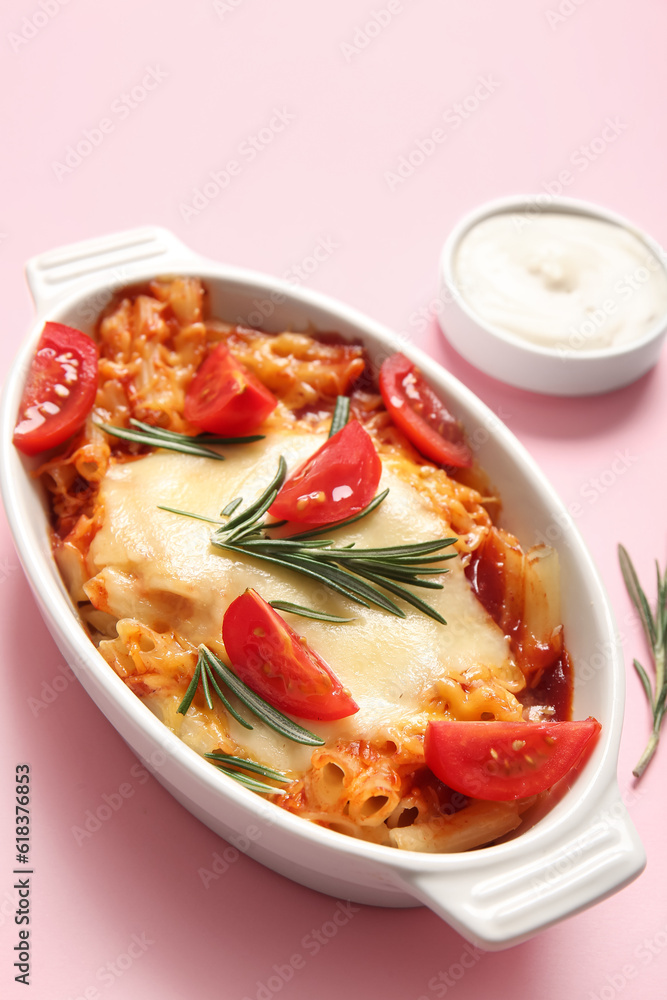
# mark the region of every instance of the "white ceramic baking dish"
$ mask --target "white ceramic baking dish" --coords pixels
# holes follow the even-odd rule
[[[42,614],[58,646],[99,708],[160,782],[203,823],[269,867],[313,889],[362,903],[387,906],[427,905],[470,940],[487,949],[505,948],[611,894],[637,876],[645,864],[644,851],[622,803],[615,777],[624,701],[624,667],[613,618],[601,581],[571,518],[527,453],[497,417],[465,387],[418,350],[355,311],[328,298],[256,273],[225,266],[197,256],[164,229],[142,228],[47,253],[28,262],[27,277],[39,313],[9,375],[2,402],[0,460],[2,493],[17,549]],[[575,665],[574,718],[596,717],[602,722],[601,739],[572,786],[550,810],[516,837],[498,845],[455,855],[424,855],[366,843],[310,824],[249,792],[206,762],[171,734],[109,668],[81,629],[51,556],[43,498],[29,474],[31,464],[12,447],[11,438],[26,371],[45,319],[60,321],[88,331],[115,289],[159,274],[200,274],[210,290],[212,314],[235,322],[261,312],[265,329],[331,329],[365,344],[374,363],[398,349],[410,355],[463,421],[481,462],[501,491],[506,511],[505,524],[530,546],[546,531],[560,549],[566,641]]]

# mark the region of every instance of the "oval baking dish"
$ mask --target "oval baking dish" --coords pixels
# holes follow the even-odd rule
[[[393,906],[427,905],[468,939],[490,950],[506,947],[616,891],[639,874],[645,862],[644,851],[621,800],[616,780],[616,763],[623,713],[624,667],[611,610],[594,565],[569,515],[531,459],[499,419],[464,386],[415,348],[348,307],[259,274],[224,266],[195,255],[165,229],[143,228],[50,252],[27,263],[28,280],[39,315],[10,372],[2,402],[0,480],[8,518],[22,564],[48,627],[82,684],[115,728],[157,778],[190,811],[222,837],[233,838],[254,823],[262,834],[248,846],[248,854],[272,869],[319,891],[366,904]],[[62,322],[88,332],[116,289],[165,274],[197,275],[206,282],[214,316],[259,325],[255,315],[260,308],[264,330],[336,330],[346,339],[364,343],[373,365],[398,349],[415,361],[430,383],[450,400],[465,425],[481,463],[499,489],[507,513],[503,526],[528,541],[558,525],[564,624],[574,671],[574,719],[594,715],[602,724],[602,733],[594,751],[565,794],[514,839],[462,854],[423,854],[367,843],[312,824],[267,802],[216,770],[163,726],[108,666],[82,629],[51,555],[45,505],[30,471],[35,461],[23,459],[10,443],[27,368],[45,320]]]

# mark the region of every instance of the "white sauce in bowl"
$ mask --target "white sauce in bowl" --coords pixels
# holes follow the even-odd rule
[[[643,338],[667,312],[667,270],[643,241],[622,226],[581,214],[552,211],[531,217],[506,211],[484,218],[463,236],[454,261],[454,279],[464,301],[479,318],[516,337],[544,347],[579,351],[596,350],[625,345]]]

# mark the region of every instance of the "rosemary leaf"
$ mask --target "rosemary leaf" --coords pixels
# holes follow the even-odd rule
[[[635,659],[633,659],[633,664],[639,676],[646,695],[650,702],[652,699],[652,692],[650,680],[643,666]]]
[[[443,574],[449,571],[445,569],[419,570],[404,569],[391,563],[384,563],[378,560],[368,560],[358,559],[350,566],[351,572],[360,573],[365,570],[375,574],[379,580],[389,579],[428,589],[439,590],[443,589],[443,584],[434,581],[421,579],[416,576],[416,572],[435,574]]]
[[[224,522],[202,515],[163,505],[157,505],[157,509],[163,510],[169,512],[183,516],[204,521],[213,524],[220,525],[224,525]]]
[[[149,434],[180,442],[184,440],[193,444],[210,445],[216,444],[221,445],[242,443],[244,444],[253,443],[264,439],[265,435],[257,435],[228,437],[205,433],[192,436],[183,434],[145,423],[134,418],[130,418],[129,422],[132,426]]]
[[[447,553],[437,556],[425,556],[421,557],[417,556],[409,558],[409,564],[415,566],[432,564],[434,561],[439,562],[457,558],[458,553],[456,551],[452,553]],[[396,557],[398,561],[402,561],[401,557]]]
[[[201,658],[198,658],[197,664],[191,681],[187,689],[183,699],[177,709],[177,713],[185,715],[190,707],[197,689],[199,683],[201,672]]]
[[[242,502],[242,497],[237,497],[225,506],[221,512],[221,516],[230,516],[238,507]]]
[[[627,591],[633,603],[637,609],[650,645],[654,648],[656,637],[655,624],[647,599],[641,587],[633,565],[627,552],[623,546],[619,545],[618,552],[621,569]],[[658,583],[660,579],[658,570]]]
[[[232,766],[258,774],[271,779],[285,783],[290,783],[291,779],[282,772],[274,769],[255,761],[235,756],[224,754],[215,750],[215,752],[205,753],[204,756],[209,759],[227,766]]]
[[[254,778],[249,775],[230,767],[226,767],[220,763],[214,765],[219,768],[225,774],[239,783],[249,790],[261,794],[267,794],[284,795],[285,791],[274,786],[266,784]]]
[[[295,554],[303,553],[304,550],[315,549],[319,550],[332,544],[331,539],[324,542],[317,540],[303,542],[293,541],[291,537],[281,538],[268,538],[261,534],[255,539],[251,539],[244,542],[244,546],[254,551],[255,550],[268,554],[274,553]]]
[[[269,704],[241,681],[234,672],[206,646],[202,645],[198,648],[201,655],[212,669],[224,682],[231,691],[259,718],[268,726],[280,734],[285,736],[294,742],[312,746],[320,746],[324,744],[324,740],[295,723],[289,718]]]
[[[269,602],[271,606],[277,610],[299,615],[308,618],[331,623],[348,623],[357,619],[353,617],[342,617],[330,614],[282,600],[274,600]]]
[[[251,516],[257,516],[257,512],[266,509],[264,505],[267,498],[269,496],[279,489],[285,479],[287,468],[284,457],[280,456],[278,469],[274,477],[259,497],[239,514],[236,518],[232,518],[226,525],[226,530],[231,530],[247,521]]]
[[[448,539],[439,539],[421,543],[407,544],[403,546],[396,546],[384,548],[367,548],[359,549],[351,547],[330,548],[322,555],[342,560],[347,559],[373,558],[378,557],[398,562],[406,560],[412,563],[414,557],[418,557],[424,553],[433,553],[453,542]],[[450,558],[450,555],[438,556],[432,554],[427,561],[431,563],[446,558]],[[291,536],[287,540],[294,543],[294,539],[299,536]],[[282,538],[275,541],[283,542]]]
[[[387,579],[367,570],[357,569],[356,571],[373,582],[381,584],[382,587],[399,597],[439,623],[445,625],[447,624],[446,620],[432,607],[416,595],[410,591],[396,583],[392,583]]]
[[[342,429],[347,423],[349,419],[350,409],[350,401],[349,397],[339,395],[336,400],[329,434],[329,438]]]
[[[211,698],[208,679],[209,671],[206,664],[204,663],[201,673],[202,687],[207,707],[212,710],[213,708],[213,703]]]
[[[209,682],[229,713],[246,729],[251,730],[255,728],[237,712],[219,686],[216,679],[207,662],[204,659],[204,665],[203,672],[207,673]]]
[[[183,434],[179,439],[167,438],[161,435],[130,428],[123,428],[99,422],[93,421],[95,425],[109,435],[123,439],[157,448],[161,448],[195,456],[211,458],[220,461],[224,460],[224,456],[213,450],[200,444],[190,443],[195,439]]]
[[[667,648],[667,568],[663,574],[656,563],[657,577],[655,615],[651,610],[648,600],[639,582],[635,569],[627,552],[623,546],[619,545],[618,550],[619,561],[623,577],[630,599],[637,609],[651,650],[654,668],[653,684],[644,668],[635,658],[633,662],[651,709],[653,720],[652,730],[647,744],[633,772],[636,778],[641,777],[657,749],[661,727],[667,707],[667,680],[665,671]]]

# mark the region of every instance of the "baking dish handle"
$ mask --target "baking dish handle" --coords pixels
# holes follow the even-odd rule
[[[119,287],[129,283],[142,272],[147,262],[155,262],[154,272],[166,273],[176,264],[192,260],[196,255],[168,230],[160,227],[146,226],[66,246],[42,254],[29,260],[26,266],[26,274],[29,287],[39,313],[49,310],[60,299],[91,286]]]
[[[410,888],[414,895],[480,948],[487,950],[499,950],[518,943],[554,923],[604,898],[639,875],[645,866],[645,852],[620,796],[619,788],[614,784],[601,799],[587,825],[577,827],[551,847],[537,835],[532,846],[525,834],[521,841],[520,864],[512,863],[502,851],[484,866],[437,872],[418,872],[409,877]]]

